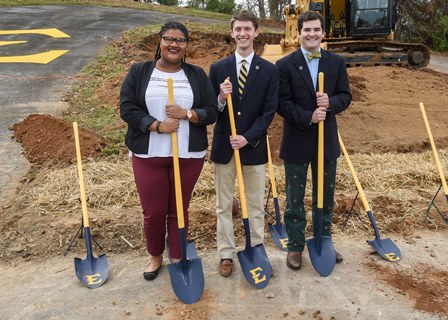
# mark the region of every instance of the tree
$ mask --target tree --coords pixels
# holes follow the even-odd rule
[[[178,6],[178,0],[158,0],[159,4],[169,6]]]
[[[448,51],[448,7],[445,0],[397,0],[397,29],[396,33],[398,38],[403,41],[423,43],[436,50],[441,51]]]
[[[208,11],[217,12],[227,14],[231,14],[235,11],[236,5],[234,0],[206,0],[205,9]]]
[[[188,0],[187,3],[189,7],[200,9],[205,9],[206,7],[206,1],[204,0]]]
[[[270,19],[277,21],[280,21],[284,19],[283,12],[285,11],[283,11],[285,7],[286,6],[290,4],[290,2],[285,0],[268,0],[269,10],[269,15]]]
[[[258,6],[259,18],[264,19],[266,19],[266,15],[265,6],[264,0],[258,0]]]

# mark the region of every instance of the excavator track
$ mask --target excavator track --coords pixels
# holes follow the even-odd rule
[[[338,54],[345,57],[347,67],[372,66],[378,66],[383,65],[390,66],[395,65],[418,69],[427,66],[430,60],[430,53],[428,48],[424,44],[408,43],[404,43],[393,41],[363,40],[352,40],[324,39],[327,44],[327,50]]]

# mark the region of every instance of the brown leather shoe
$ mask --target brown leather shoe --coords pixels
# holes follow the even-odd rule
[[[343,261],[343,257],[339,252],[335,251],[336,255],[336,263],[339,263]]]
[[[225,277],[229,277],[232,273],[233,269],[233,260],[229,259],[221,259],[218,269],[221,276]]]
[[[286,263],[289,268],[293,270],[298,270],[301,268],[302,258],[302,252],[288,252],[287,254],[287,258]]]

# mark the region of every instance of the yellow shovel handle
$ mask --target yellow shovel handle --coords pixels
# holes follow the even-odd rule
[[[357,188],[359,194],[363,203],[364,207],[367,212],[371,211],[371,208],[370,208],[358,178],[351,161],[349,157],[339,132],[338,133],[338,137],[340,145],[351,172]]]
[[[79,181],[80,189],[80,194],[82,207],[83,219],[83,225],[85,228],[89,228],[89,221],[87,209],[86,195],[84,181],[82,162],[80,147],[79,136],[78,126],[77,122],[73,122],[73,126],[75,142],[76,151],[77,159],[77,164]]]
[[[247,206],[245,194],[245,190],[243,178],[240,158],[239,149],[234,149],[235,163],[236,168],[237,172],[237,177],[239,186],[240,198],[241,207],[242,211],[242,216],[244,220],[248,218]],[[227,97],[227,102],[230,121],[231,132],[232,136],[236,136],[236,127],[234,117],[233,105],[231,95],[230,93]]]
[[[181,185],[180,172],[178,149],[177,132],[172,132],[171,136],[172,144],[173,161],[174,171],[175,190],[176,206],[178,222],[178,227],[181,229],[185,227],[183,205],[182,189]],[[167,81],[168,89],[168,100],[169,104],[174,103],[173,84],[173,79],[168,77]]]
[[[324,178],[324,121],[320,121],[318,125],[318,181],[317,179],[318,184],[318,188],[317,207],[319,208],[323,208],[323,200]],[[319,92],[322,93],[324,92],[324,73],[319,71]]]
[[[445,177],[442,168],[438,154],[434,141],[432,134],[426,114],[425,110],[424,105],[421,101],[419,104],[423,117],[432,148],[437,167],[438,169],[442,184],[445,195],[447,195],[448,197],[448,189]]]
[[[269,141],[269,137],[267,134],[266,138],[267,142],[268,161],[269,174],[270,176],[273,198],[277,198],[277,191],[276,186],[272,160],[270,146]]]

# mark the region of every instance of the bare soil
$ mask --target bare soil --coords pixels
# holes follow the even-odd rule
[[[424,103],[438,149],[448,149],[448,74],[436,72],[428,69],[414,70],[392,67],[349,68],[349,72],[353,101],[349,109],[339,117],[340,132],[350,154],[369,154],[423,152],[431,149],[419,106],[419,101]],[[31,261],[53,257],[63,253],[70,239],[79,227],[79,218],[59,218],[57,208],[37,215],[24,215],[25,210],[14,210],[5,206],[0,213],[0,231],[4,236],[0,245],[0,261],[10,265],[21,264],[24,260]],[[32,115],[12,128],[16,139],[22,144],[25,156],[40,170],[39,177],[53,168],[76,163],[74,149],[67,147],[67,141],[72,140],[72,123],[48,115]],[[446,305],[446,293],[448,289],[448,271],[440,269],[440,265],[416,265],[417,270],[400,270],[370,260],[365,266],[390,286],[415,303],[414,308],[443,317],[448,317],[448,309]],[[134,249],[144,255],[144,241],[141,236],[140,223],[140,211],[138,207],[126,211],[126,222],[123,215],[115,216],[102,212],[96,212],[94,235],[106,252],[125,254],[130,248],[119,236],[123,235],[134,244]],[[229,36],[192,33],[187,60],[208,70],[210,63],[232,53],[233,43]],[[191,212],[191,237],[199,237],[198,250],[214,251],[215,245],[216,219],[212,212],[207,212],[210,220],[204,221],[200,212]],[[80,137],[84,160],[96,157],[107,142],[92,132],[81,128]],[[158,39],[154,36],[148,36],[137,49],[119,41],[117,42],[134,62],[147,58],[148,52],[154,52]],[[124,74],[104,83],[96,95],[108,104],[118,106],[118,93]],[[281,165],[278,153],[282,130],[282,119],[276,116],[269,130],[271,147],[274,161],[277,165]],[[418,217],[403,226],[392,227],[387,231],[395,236],[406,235],[405,228],[415,237],[421,231],[431,230]],[[350,207],[354,194],[338,195],[335,217],[335,225],[340,226]],[[273,36],[259,40],[256,49],[260,53],[263,43],[277,43],[278,39]],[[441,219],[431,228],[432,232],[447,232],[446,226]],[[208,319],[206,310],[197,310],[189,315],[196,319]],[[383,206],[377,209],[387,212],[390,204],[385,196]],[[75,241],[74,251],[78,253],[85,252],[81,245]],[[38,178],[30,185],[39,183]],[[440,208],[446,213],[446,206]],[[270,216],[268,222],[274,222]]]

